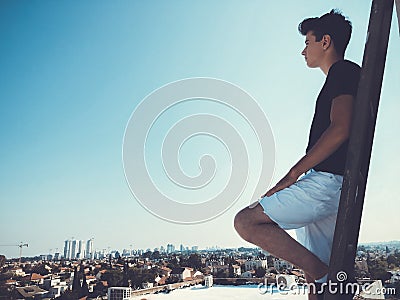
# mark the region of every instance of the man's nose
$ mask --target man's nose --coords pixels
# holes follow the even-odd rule
[[[305,56],[305,53],[306,49],[304,48],[301,53],[301,55]]]

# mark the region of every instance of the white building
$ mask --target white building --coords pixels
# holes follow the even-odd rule
[[[192,268],[186,267],[179,267],[181,268],[176,268],[171,271],[171,276],[177,278],[181,280],[183,280],[187,278],[191,277],[193,270]]]
[[[71,259],[75,259],[77,256],[78,251],[78,247],[79,241],[77,240],[72,240],[71,247]]]
[[[131,298],[132,291],[130,287],[110,287],[112,288],[108,288],[108,300],[127,300]]]
[[[61,279],[58,277],[56,278],[45,278],[44,280],[44,284],[43,282],[44,289],[49,290],[51,286],[59,285],[61,283]]]
[[[212,287],[213,285],[213,277],[212,275],[208,275],[204,277],[204,282],[206,287]]]
[[[251,260],[245,261],[245,271],[248,271],[255,270],[261,267],[262,268],[266,269],[268,268],[267,264],[267,260],[264,260],[258,259],[256,260]]]
[[[93,245],[93,238],[91,239],[89,239],[86,244],[86,258],[88,259],[92,259],[94,258]]]
[[[233,273],[238,276],[242,275],[241,274],[241,267],[238,265],[232,265],[233,269]]]
[[[291,270],[293,267],[293,265],[288,262],[277,258],[277,259],[274,260],[274,267],[276,270],[280,270],[284,269]]]
[[[86,257],[86,246],[84,241],[82,240],[81,239],[78,243],[78,248],[76,256],[76,258],[81,259]]]
[[[64,258],[67,259],[71,259],[71,251],[72,241],[70,240],[65,240],[64,247]]]
[[[67,284],[65,282],[61,283],[63,284],[57,285],[50,287],[49,292],[49,296],[53,298],[56,298],[61,296],[68,288]]]

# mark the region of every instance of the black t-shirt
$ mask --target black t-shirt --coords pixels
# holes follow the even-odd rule
[[[330,125],[330,116],[332,101],[335,97],[342,95],[351,95],[356,96],[360,74],[360,67],[355,63],[345,60],[340,60],[332,65],[329,71],[324,84],[317,99],[314,115],[310,131],[308,144],[306,152],[310,150],[318,140],[323,133]],[[335,152],[326,159],[313,168],[317,171],[322,171],[336,174],[343,175],[345,166],[348,146],[348,141],[345,141]]]

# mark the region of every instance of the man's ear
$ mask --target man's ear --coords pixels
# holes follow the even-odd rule
[[[322,41],[323,49],[326,50],[331,46],[332,41],[330,35],[327,34],[322,37]]]

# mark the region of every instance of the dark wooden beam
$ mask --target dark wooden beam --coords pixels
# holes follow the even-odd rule
[[[400,0],[395,0],[397,15],[398,26],[399,32],[399,36],[400,34]]]
[[[357,96],[354,106],[354,115],[349,144],[349,148],[336,225],[328,276],[330,282],[336,283],[339,291],[340,285],[345,286],[345,284],[354,281],[354,264],[358,241],[359,232],[371,154],[384,70],[393,9],[393,0],[373,0],[372,4],[361,73]],[[338,293],[327,293],[323,299],[328,300],[340,299],[341,300],[352,299],[352,293],[342,294]],[[340,272],[346,272],[347,280],[339,281],[336,275]]]

